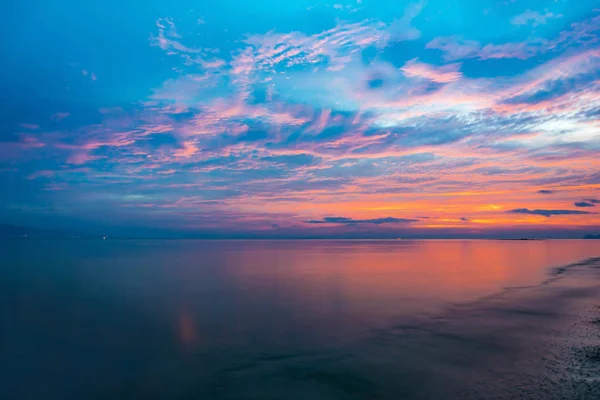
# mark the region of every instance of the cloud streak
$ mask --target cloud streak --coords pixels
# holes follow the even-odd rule
[[[540,209],[530,210],[526,208],[518,208],[520,209],[515,209],[508,211],[510,213],[521,214],[538,215],[546,217],[556,216],[563,215],[574,215],[593,214],[590,212],[574,210],[548,210]]]
[[[347,217],[325,217],[320,220],[310,220],[305,223],[312,224],[342,224],[346,225],[367,224],[379,225],[386,224],[405,224],[419,221],[416,219],[412,219],[389,217],[366,219],[355,219]]]
[[[581,201],[580,202],[576,202],[573,204],[577,207],[595,207],[595,204],[591,202]]]

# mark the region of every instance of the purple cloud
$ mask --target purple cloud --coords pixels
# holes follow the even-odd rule
[[[594,213],[584,211],[572,210],[550,210],[540,209],[530,210],[526,208],[522,208],[520,209],[515,209],[507,211],[509,213],[536,215],[548,217],[559,215],[575,215],[590,214]]]
[[[577,207],[595,207],[595,204],[591,202],[581,201],[580,202],[576,202],[573,204]]]
[[[376,225],[387,224],[399,224],[416,222],[419,220],[415,219],[397,218],[391,217],[368,219],[354,219],[346,217],[325,217],[321,220],[314,220],[306,221],[306,223],[313,224],[344,224],[348,225],[359,224],[372,224]]]

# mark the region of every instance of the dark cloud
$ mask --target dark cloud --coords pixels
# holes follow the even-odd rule
[[[465,222],[470,220],[466,217],[461,217],[460,220]]]
[[[336,223],[344,223],[352,221],[352,219],[351,218],[343,217],[326,217],[323,219],[325,222]]]
[[[312,220],[306,221],[306,223],[313,224],[345,224],[349,225],[358,224],[373,224],[377,225],[393,223],[409,223],[419,221],[416,219],[411,219],[388,217],[382,218],[368,219],[356,220],[351,218],[345,217],[325,217],[321,220]]]
[[[591,198],[586,198],[588,199],[583,199],[583,201],[595,204],[600,204],[600,200],[599,199]]]
[[[547,217],[550,217],[554,215],[573,215],[590,214],[594,214],[591,212],[582,211],[574,210],[546,210],[540,209],[530,210],[526,208],[522,208],[518,209],[515,209],[507,211],[509,213],[526,214],[533,215],[539,215]]]
[[[540,190],[536,193],[543,194],[552,194],[556,192],[552,190],[551,190]]]
[[[581,201],[580,202],[576,202],[573,204],[577,207],[595,207],[595,204],[591,202]]]

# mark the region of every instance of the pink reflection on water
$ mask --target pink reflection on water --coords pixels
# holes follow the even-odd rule
[[[198,340],[198,334],[195,322],[192,316],[188,311],[184,309],[180,312],[178,323],[178,337],[180,342],[186,350],[191,350]]]
[[[450,303],[468,302],[509,287],[536,285],[544,279],[550,267],[562,265],[598,254],[589,241],[458,241],[327,241],[245,244],[227,253],[225,270],[230,279],[237,282],[236,287],[246,295],[260,297],[267,293],[294,303],[299,307],[316,314],[329,312],[333,313],[342,308],[347,312],[377,316],[411,312],[431,312]]]

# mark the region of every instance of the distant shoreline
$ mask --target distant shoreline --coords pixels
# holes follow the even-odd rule
[[[108,241],[139,241],[143,240],[160,241],[259,241],[378,241],[395,242],[426,241],[543,241],[566,240],[600,240],[600,237],[559,238],[474,238],[470,237],[458,238],[404,238],[400,239],[390,238],[345,238],[341,237],[323,238],[192,238],[142,237],[108,237],[104,239],[101,237],[80,237],[76,238],[62,237],[0,237],[0,241],[18,241],[22,242],[33,241],[97,241],[101,242]]]

